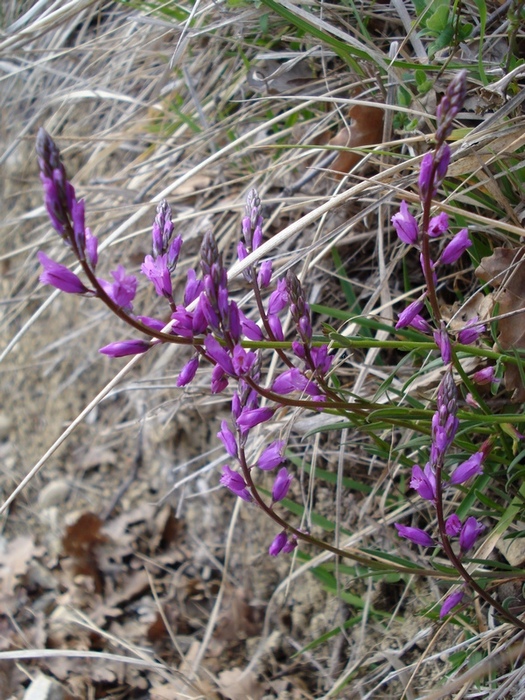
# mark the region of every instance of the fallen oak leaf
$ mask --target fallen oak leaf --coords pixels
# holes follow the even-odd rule
[[[16,586],[20,584],[20,580],[27,572],[32,559],[36,557],[41,556],[44,552],[44,548],[36,546],[31,536],[20,535],[10,541],[0,538],[0,590],[2,597],[14,595]]]
[[[348,116],[351,120],[350,125],[343,128],[329,141],[329,145],[343,147],[347,149],[361,148],[381,143],[383,135],[383,128],[384,112],[381,108],[369,105],[354,105],[349,109]],[[341,177],[349,172],[363,157],[364,153],[348,150],[341,150],[329,169],[335,173],[339,173]]]
[[[103,575],[100,569],[97,553],[97,547],[108,542],[108,537],[100,531],[104,523],[98,516],[89,512],[85,512],[73,524],[68,527],[62,541],[64,554],[73,559],[75,575],[83,575],[91,577],[94,582],[96,593],[102,593],[104,585]]]

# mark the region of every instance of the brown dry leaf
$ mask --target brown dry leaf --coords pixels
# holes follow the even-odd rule
[[[383,125],[384,113],[383,109],[374,106],[360,105],[355,105],[350,108],[348,115],[351,120],[350,125],[340,130],[330,141],[330,145],[343,146],[347,148],[359,148],[381,143],[383,134]],[[343,175],[347,173],[363,158],[363,154],[358,152],[340,151],[329,170]]]
[[[0,541],[0,590],[2,594],[1,598],[13,595],[16,587],[19,583],[18,577],[23,576],[27,573],[30,562],[36,556],[41,556],[44,550],[35,546],[33,538],[29,536],[19,536],[8,542],[6,540]]]
[[[475,273],[478,278],[494,287],[497,291],[492,293],[493,302],[499,305],[498,315],[509,315],[498,320],[498,344],[503,350],[525,349],[525,247],[517,249],[496,248],[491,256],[483,258]],[[506,370],[505,377],[505,385],[508,390],[514,390],[511,399],[515,402],[525,402],[525,387],[522,382],[517,365],[509,365]]]
[[[244,675],[240,668],[235,668],[231,670],[225,670],[219,674],[219,684],[221,692],[228,700],[260,700],[265,692],[256,679],[255,675],[251,673]]]
[[[470,297],[466,303],[460,304],[458,301],[451,305],[442,304],[440,307],[443,319],[445,320],[449,329],[456,333],[463,329],[468,322],[474,320],[488,322],[492,316],[493,306],[493,302],[490,297],[478,292]]]
[[[107,542],[109,538],[100,531],[103,524],[102,520],[95,514],[87,512],[80,516],[74,524],[68,527],[62,541],[64,553],[72,558],[74,565],[74,571],[75,575],[81,574],[93,578],[96,593],[101,593],[103,589],[103,578],[97,558],[96,549],[99,545]]]

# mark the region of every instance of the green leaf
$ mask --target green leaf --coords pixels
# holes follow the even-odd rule
[[[439,35],[435,41],[431,44],[428,50],[430,55],[434,55],[438,51],[452,45],[454,41],[454,30],[452,25],[448,25]]]
[[[437,8],[433,14],[427,19],[426,24],[427,28],[438,33],[443,32],[447,27],[449,23],[449,7],[446,5],[442,5]]]
[[[471,34],[473,30],[473,25],[469,23],[463,23],[465,24],[461,24],[458,31],[458,35],[459,41],[465,41]]]

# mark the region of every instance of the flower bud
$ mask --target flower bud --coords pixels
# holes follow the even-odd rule
[[[463,483],[472,477],[482,473],[483,472],[482,463],[485,456],[483,452],[479,451],[474,454],[468,459],[459,465],[452,474],[449,483],[451,485],[458,485]]]
[[[466,249],[472,245],[472,242],[469,237],[467,228],[460,230],[448,244],[443,251],[440,258],[440,262],[443,264],[451,264],[457,261],[466,250]]]
[[[460,591],[455,592],[448,596],[443,603],[439,614],[440,620],[444,617],[456,606],[460,603],[464,596],[464,592],[460,590]]]
[[[288,492],[290,486],[293,479],[293,475],[290,475],[285,467],[284,467],[279,470],[275,480],[272,491],[272,501],[277,502],[283,500],[286,496]]]
[[[396,523],[395,526],[398,531],[399,536],[407,539],[416,544],[426,547],[434,546],[435,544],[434,540],[425,532],[418,528],[406,526]]]

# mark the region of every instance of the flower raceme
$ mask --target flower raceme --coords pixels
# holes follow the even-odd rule
[[[282,396],[295,391],[321,401],[325,398],[318,382],[324,382],[333,361],[326,347],[311,347],[312,330],[309,307],[299,280],[289,271],[286,277],[279,279],[267,302],[262,327],[247,317],[230,297],[227,274],[221,253],[212,234],[205,234],[201,248],[199,277],[196,270],[189,269],[181,303],[174,298],[173,276],[183,247],[182,237],[175,234],[171,208],[165,200],[158,205],[151,232],[151,253],[145,256],[140,272],[152,285],[157,295],[169,305],[171,317],[169,325],[161,319],[132,314],[139,280],[121,265],[111,272],[112,282],[94,276],[98,260],[98,242],[85,225],[85,206],[68,179],[56,145],[46,131],[40,130],[37,141],[37,151],[46,206],[52,225],[81,263],[91,285],[87,286],[80,277],[41,252],[38,257],[43,268],[40,280],[65,292],[99,297],[125,320],[133,321],[149,338],[120,340],[101,348],[100,352],[114,358],[141,354],[169,339],[191,341],[195,352],[183,367],[176,383],[182,388],[192,382],[201,363],[205,360],[212,364],[211,393],[222,393],[231,381],[238,385],[232,396],[232,426],[224,420],[218,435],[229,457],[237,461],[239,470],[229,465],[224,467],[220,482],[235,495],[248,502],[254,502],[253,483],[247,476],[254,467],[268,473],[277,469],[274,479],[270,508],[286,497],[294,477],[284,465],[285,441],[277,440],[264,449],[254,466],[247,465],[245,448],[251,432],[260,425],[272,419],[278,406],[261,405],[260,382],[260,351],[244,349],[242,337],[260,342],[282,340],[284,335],[279,315],[288,309],[296,326],[297,337],[292,346],[296,366],[291,365],[277,377],[272,388],[275,395]],[[263,222],[260,199],[254,189],[248,193],[238,254],[241,260],[260,246],[263,240]],[[244,271],[258,298],[262,289],[268,289],[272,283],[273,271],[271,261],[264,260]],[[296,536],[281,533],[272,544],[270,553],[291,552],[297,544]]]
[[[420,214],[410,211],[405,200],[401,202],[399,211],[391,219],[392,225],[402,243],[416,247],[420,254],[420,262],[426,285],[425,294],[413,301],[400,313],[396,329],[410,327],[432,336],[445,366],[437,394],[436,409],[431,422],[431,441],[424,469],[417,464],[413,466],[410,487],[437,510],[438,531],[435,537],[420,528],[396,524],[399,536],[423,547],[441,546],[466,583],[473,582],[459,560],[472,548],[485,529],[485,525],[473,516],[468,516],[464,522],[454,513],[445,518],[443,498],[444,491],[456,487],[460,487],[483,472],[483,462],[490,447],[487,441],[467,459],[450,468],[454,441],[459,428],[458,411],[458,393],[453,373],[453,365],[458,364],[449,331],[441,316],[440,306],[436,291],[439,267],[456,263],[472,244],[468,230],[464,227],[443,246],[440,241],[447,235],[450,223],[446,212],[430,215],[436,196],[446,177],[451,157],[451,150],[446,141],[452,130],[454,120],[462,106],[466,93],[466,71],[461,71],[453,79],[437,109],[437,126],[434,151],[425,154],[421,162],[418,180]],[[475,318],[467,322],[456,336],[458,343],[466,345],[476,342],[485,330],[485,325]],[[466,591],[460,589],[446,597],[441,607],[440,618],[446,617],[463,599]],[[493,383],[494,368],[489,367],[477,372],[472,378],[477,383]],[[460,554],[456,556],[448,541],[458,537]],[[431,316],[430,322],[421,316],[426,306]],[[432,254],[432,246],[441,248],[441,253]]]

